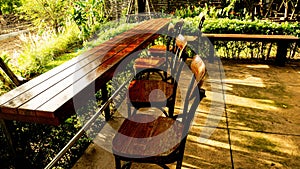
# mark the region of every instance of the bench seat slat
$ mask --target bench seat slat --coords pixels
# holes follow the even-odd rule
[[[81,60],[75,64],[74,64],[66,69],[49,78],[35,86],[26,91],[25,91],[19,95],[15,96],[15,98],[3,104],[2,105],[6,107],[10,107],[16,111],[15,107],[19,107],[35,97],[42,94],[44,90],[45,91],[54,86],[61,84],[60,88],[63,89],[64,85],[62,81],[65,81],[67,77],[67,79],[82,68],[81,66],[83,66],[91,64],[96,60],[100,62],[101,61],[106,61],[101,57],[104,52],[109,52],[109,50],[113,48],[113,42],[112,45],[108,45],[108,43],[106,47],[100,49],[100,53],[99,51],[97,51],[92,55],[88,58]],[[116,51],[116,48],[112,50]],[[13,113],[17,113],[15,112],[10,112]],[[39,79],[35,79],[33,80],[37,80]]]
[[[102,79],[110,79],[113,74],[115,69],[117,65],[117,63],[120,63],[125,57],[123,56],[126,56],[136,49],[137,49],[139,43],[145,43],[142,41],[134,45],[132,44],[126,48],[126,49],[121,52],[117,54],[107,62],[92,71],[88,74],[72,85],[74,87],[70,87],[65,90],[54,98],[50,100],[42,106],[37,109],[37,111],[55,111],[56,115],[60,116],[59,113],[62,113],[69,110],[61,109],[55,109],[55,107],[69,107],[67,106],[62,106],[65,104],[71,104],[72,107],[73,102],[72,98],[79,98],[84,100],[91,99],[86,97],[88,97],[84,91],[84,89],[96,86],[97,87],[101,86],[107,82],[107,80],[102,81],[104,80]],[[150,35],[146,35],[148,36],[144,37],[144,42],[148,39]],[[63,100],[67,102],[59,102],[56,100]],[[76,107],[78,106],[82,106],[80,105],[76,105]],[[141,38],[138,39],[141,40]],[[95,89],[98,90],[97,88]]]
[[[89,60],[91,56],[92,57],[96,57],[95,53],[99,51],[100,50],[105,50],[105,48],[110,48],[107,46],[112,46],[109,44],[117,43],[122,35],[118,35],[111,40],[110,41],[104,42],[104,44],[94,48],[82,54],[75,58],[74,58],[67,62],[37,77],[24,84],[0,97],[0,105],[2,105],[11,100],[15,98],[33,88],[40,85],[40,84],[45,82],[55,76],[56,76],[67,69],[77,64],[81,61]],[[125,34],[128,35],[128,33]]]
[[[47,90],[44,91],[40,94],[26,103],[19,107],[19,113],[23,111],[22,110],[26,111],[28,109],[32,109],[34,110],[46,103],[49,100],[60,94],[62,92],[68,88],[72,88],[74,92],[79,88],[84,87],[84,86],[89,84],[95,80],[93,78],[98,78],[98,74],[94,73],[97,72],[97,68],[100,67],[104,67],[105,68],[111,64],[112,64],[111,60],[113,56],[122,51],[126,50],[128,43],[129,45],[128,40],[124,39],[127,40],[123,42],[124,45],[120,45],[116,48],[120,48],[117,50],[113,49],[112,51],[102,51],[99,55],[98,59],[95,60],[89,64],[80,68],[78,71],[63,79]],[[84,83],[82,83],[79,87],[72,85],[81,79],[86,77],[94,77],[88,81]],[[56,100],[55,98],[56,102],[64,103],[64,99]],[[73,97],[73,93],[69,93],[68,97]],[[132,40],[138,40],[139,36],[137,36]],[[103,70],[107,71],[107,68]],[[52,109],[56,107],[50,107]]]
[[[58,74],[75,65],[79,62],[83,60],[87,60],[91,57],[96,57],[95,53],[102,50],[106,48],[108,48],[117,43],[125,36],[130,36],[133,31],[143,28],[143,27],[142,23],[131,30],[128,31],[116,36],[110,40],[103,43],[103,44],[93,48],[86,52],[85,52],[77,57],[72,59],[69,61],[37,77],[22,85],[7,93],[3,94],[0,98],[0,105],[2,105],[11,100],[17,97],[23,93],[33,88],[50,79]]]
[[[113,74],[114,70],[121,61],[131,53],[151,43],[152,39],[158,37],[158,31],[166,27],[170,19],[156,19],[154,20],[147,21],[113,38],[67,62],[37,77],[17,88],[5,94],[0,97],[0,103],[1,107],[0,118],[15,120],[36,122],[40,123],[53,124],[57,125],[61,119],[75,113],[74,107],[72,99],[77,96],[87,97],[83,94],[91,87],[99,87],[109,81]]]

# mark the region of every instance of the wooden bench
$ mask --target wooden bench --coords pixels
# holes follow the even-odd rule
[[[119,63],[132,53],[140,49],[144,48],[154,40],[167,26],[171,19],[155,19],[143,22],[137,26],[115,37],[69,61],[35,78],[24,84],[5,94],[0,97],[0,119],[21,121],[57,125],[63,120],[71,115],[76,113],[73,100],[75,97],[84,101],[90,98],[85,92],[92,89],[96,91],[100,89],[106,90],[106,83],[111,79],[113,74]]]
[[[202,36],[207,38],[214,44],[215,41],[239,41],[260,42],[267,42],[276,43],[277,45],[277,52],[276,57],[275,64],[280,66],[284,66],[286,61],[287,50],[290,43],[299,43],[299,38],[291,35],[268,35],[248,34],[211,34],[203,33]],[[213,48],[212,50],[210,50],[211,61],[213,61],[214,52]],[[197,40],[194,38],[189,38],[189,40]]]

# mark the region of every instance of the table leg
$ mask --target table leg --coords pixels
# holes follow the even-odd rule
[[[286,61],[287,50],[289,43],[280,41],[281,42],[277,42],[277,52],[275,62],[276,65],[280,66],[284,66]]]

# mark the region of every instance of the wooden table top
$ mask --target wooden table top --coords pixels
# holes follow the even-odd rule
[[[122,60],[132,53],[146,46],[159,36],[159,31],[166,29],[170,19],[162,18],[158,19],[154,19],[143,22],[131,29],[105,42],[59,66],[35,78],[5,94],[0,97],[0,118],[4,119],[58,125],[62,119],[71,115],[71,114],[75,114],[75,110],[73,100],[74,97],[79,97],[79,99],[85,99],[85,91],[95,87],[102,86],[111,79],[115,69]]]

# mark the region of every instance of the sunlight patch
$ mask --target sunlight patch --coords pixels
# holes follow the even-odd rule
[[[246,78],[241,80],[242,79],[225,79],[224,82],[226,83],[230,83],[235,84],[248,86],[259,87],[266,87],[266,86],[261,78],[250,76]]]
[[[278,110],[278,109],[275,105],[274,107],[275,102],[271,100],[261,99],[255,99],[243,97],[238,96],[229,94],[228,93],[225,97],[225,100],[226,104],[235,105],[239,106],[244,107],[254,108],[264,110]],[[210,91],[207,91],[207,96],[209,96]],[[208,98],[209,100],[209,97]]]
[[[269,65],[248,65],[245,67],[252,68],[262,68],[266,69],[270,68]]]

